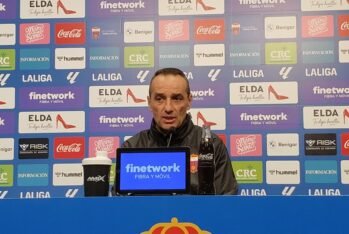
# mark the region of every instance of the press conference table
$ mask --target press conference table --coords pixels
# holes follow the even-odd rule
[[[150,228],[161,230],[167,229],[169,234],[184,234],[183,227],[193,231],[187,233],[199,233],[192,230],[203,230],[214,234],[257,233],[293,233],[313,233],[320,234],[349,233],[348,217],[349,203],[349,196],[324,197],[304,196],[271,196],[257,197],[235,196],[155,196],[143,197],[138,197],[73,198],[29,199],[8,199],[0,200],[0,233],[22,234],[37,233],[53,234],[58,233],[70,234],[75,233],[89,233],[128,234],[149,233]]]

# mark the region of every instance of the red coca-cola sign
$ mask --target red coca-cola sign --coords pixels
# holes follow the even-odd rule
[[[198,19],[194,21],[195,27],[195,40],[200,41],[223,41],[225,37],[225,31],[224,20],[220,18],[221,19]]]
[[[75,23],[57,23],[55,26],[55,43],[58,44],[84,44],[86,39],[86,26],[84,22],[77,22]]]
[[[54,158],[59,159],[79,159],[84,158],[85,150],[85,141],[84,137],[56,137],[54,140]]]

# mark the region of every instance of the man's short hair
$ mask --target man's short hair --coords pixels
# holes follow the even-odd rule
[[[188,95],[189,97],[190,93],[190,88],[188,78],[187,80],[186,76],[183,71],[177,68],[173,68],[169,67],[171,68],[163,68],[156,71],[150,81],[149,88],[149,98],[151,95],[151,86],[154,79],[156,77],[160,75],[177,75],[181,77],[185,80],[187,86],[186,88],[186,92]]]

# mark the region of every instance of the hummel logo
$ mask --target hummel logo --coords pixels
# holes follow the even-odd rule
[[[1,3],[0,4],[0,13],[2,11],[6,11],[6,5],[5,5]]]

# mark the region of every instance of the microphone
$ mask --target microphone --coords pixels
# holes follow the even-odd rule
[[[169,135],[167,143],[167,148],[169,148],[172,138],[172,136],[174,133],[176,129],[175,127],[171,127],[169,130]]]

